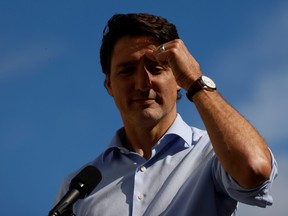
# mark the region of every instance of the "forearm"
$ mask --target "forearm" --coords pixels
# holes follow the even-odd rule
[[[254,127],[220,96],[217,91],[210,92],[203,90],[196,94],[193,98],[196,107],[203,121],[208,133],[217,156],[225,170],[242,186],[248,188],[253,187],[268,179],[271,171],[271,155],[265,142],[261,136]]]
[[[193,100],[205,125],[216,154],[225,170],[242,186],[247,188],[255,186],[269,178],[271,171],[271,157],[270,152],[264,140],[249,122],[244,118],[232,107],[215,91],[210,92],[205,90],[201,90],[193,95]],[[178,84],[187,91],[190,87],[202,74],[198,63],[190,53],[182,40],[177,39],[172,41],[165,43],[165,49],[158,52],[159,48],[153,53],[156,60],[160,62],[167,62],[171,68]]]

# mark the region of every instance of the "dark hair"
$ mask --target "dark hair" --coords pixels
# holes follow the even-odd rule
[[[107,24],[103,31],[103,35],[102,44],[100,50],[100,61],[103,73],[110,76],[111,58],[112,52],[114,47],[117,40],[125,36],[141,36],[145,35],[150,36],[154,41],[160,45],[169,41],[179,38],[177,30],[175,25],[169,22],[164,18],[150,14],[144,13],[131,13],[127,14],[115,14],[109,19]],[[178,98],[182,97],[181,96],[178,91]]]
[[[137,36],[144,35],[151,36],[155,41],[157,43],[161,44],[179,38],[175,25],[170,23],[164,18],[150,14],[138,13],[136,14],[133,13],[129,14],[117,14],[111,17],[103,31],[103,35],[102,44],[100,51],[100,61],[103,73],[109,76],[110,72],[111,55],[114,47],[117,40],[124,36]]]

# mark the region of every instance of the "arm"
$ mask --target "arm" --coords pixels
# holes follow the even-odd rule
[[[215,152],[223,167],[240,185],[246,188],[255,187],[269,178],[272,167],[271,166],[271,156],[267,146],[263,139],[253,126],[232,107],[216,92],[211,92],[201,91],[195,94],[193,98],[196,107],[205,125],[213,146]]]
[[[193,96],[193,100],[206,128],[212,143],[215,152],[223,167],[242,187],[249,188],[255,187],[269,178],[272,169],[270,152],[264,140],[254,127],[231,106],[227,103],[217,91],[208,92],[210,91],[201,90]],[[202,74],[198,63],[189,52],[182,41],[180,39],[165,43],[165,51],[159,52],[155,54],[156,58],[160,61],[167,61],[173,72],[178,84],[187,91],[191,84]]]

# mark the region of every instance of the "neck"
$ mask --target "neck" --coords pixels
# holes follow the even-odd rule
[[[161,120],[155,124],[148,126],[143,126],[143,124],[133,125],[124,122],[125,133],[125,137],[123,141],[123,145],[130,150],[135,152],[137,153],[146,159],[148,159],[151,157],[152,151],[153,148],[158,141],[165,133],[167,131],[174,121],[176,117],[176,113],[173,117],[172,115],[165,117]]]

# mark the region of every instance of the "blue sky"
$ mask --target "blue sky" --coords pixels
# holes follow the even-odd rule
[[[187,0],[169,1],[160,0],[156,1],[108,0],[101,2],[89,0],[82,1],[70,0],[52,1],[20,0],[1,0],[0,5],[0,165],[0,192],[1,214],[14,216],[23,215],[46,215],[52,206],[55,195],[64,177],[87,162],[93,160],[108,144],[111,138],[122,123],[112,98],[108,95],[103,85],[104,78],[99,63],[99,50],[103,29],[107,21],[114,13],[147,12],[163,16],[178,26],[179,34],[201,66],[203,72],[215,80],[222,95],[248,119],[264,136],[278,161],[280,172],[272,191],[275,204],[267,209],[262,209],[240,205],[239,215],[275,215],[283,216],[288,210],[286,201],[288,174],[288,135],[286,126],[288,105],[287,95],[288,73],[288,1],[246,0],[239,1]],[[204,127],[193,105],[184,96],[178,104],[178,111],[189,124],[202,128]]]

